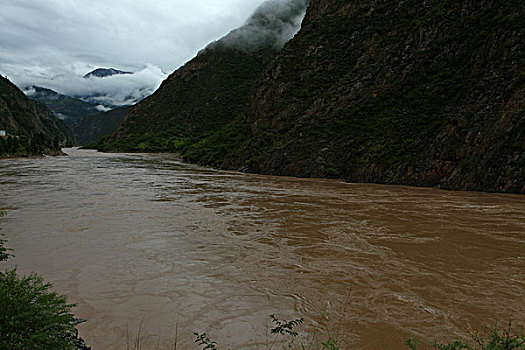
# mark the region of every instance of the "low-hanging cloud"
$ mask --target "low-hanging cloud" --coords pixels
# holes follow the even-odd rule
[[[220,40],[221,43],[240,50],[246,50],[250,51],[257,50],[263,47],[273,46],[278,50],[295,35],[299,30],[307,8],[309,0],[268,0],[261,4],[244,24],[243,26],[230,32],[227,36]]]
[[[91,70],[71,71],[64,71],[63,74],[55,75],[53,71],[47,72],[40,67],[34,70],[39,72],[36,76],[31,68],[22,71],[20,75],[16,76],[16,81],[30,81],[32,85],[42,86],[53,90],[59,93],[70,96],[80,98],[88,102],[95,103],[103,106],[103,108],[133,104],[153,93],[167,76],[160,68],[150,64],[133,74],[117,75],[101,78],[93,77],[85,80],[84,75]],[[30,88],[25,91],[28,96],[35,92]],[[21,89],[26,89],[26,86],[22,86]]]
[[[111,110],[111,108],[110,108],[100,104],[96,106],[96,109],[101,112],[106,112]]]
[[[53,0],[0,0],[0,74],[5,75],[18,86],[39,85],[64,93],[77,95],[87,92],[95,92],[90,88],[102,88],[106,94],[112,86],[113,90],[114,100],[125,101],[127,97],[136,98],[137,93],[128,96],[129,88],[144,83],[140,96],[155,88],[165,76],[162,72],[170,73],[190,59],[201,49],[210,42],[225,35],[233,29],[241,26],[251,13],[261,4],[264,0],[201,0],[197,1],[175,0],[161,0],[140,2],[125,0],[77,0],[73,1]],[[77,78],[98,67],[113,68],[136,72],[132,77],[112,77],[91,86]],[[116,85],[123,83],[125,87],[121,88]]]

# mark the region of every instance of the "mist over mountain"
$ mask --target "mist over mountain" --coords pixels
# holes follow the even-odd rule
[[[148,1],[131,7],[129,0],[94,0],[62,1],[33,0],[29,1],[2,1],[0,35],[2,39],[0,59],[0,72],[21,88],[32,85],[48,87],[60,93],[72,96],[71,91],[53,86],[39,79],[63,76],[72,78],[86,73],[100,67],[132,72],[138,72],[149,64],[170,73],[193,57],[207,44],[240,26],[263,0]]]
[[[152,65],[148,65],[130,74],[119,74],[105,75],[112,72],[99,73],[105,77],[93,76],[84,79],[87,70],[84,66],[74,67],[63,67],[59,70],[51,70],[40,67],[29,67],[18,72],[14,77],[20,89],[24,89],[29,86],[38,86],[52,90],[62,95],[80,99],[89,103],[112,108],[134,104],[152,94],[160,85],[167,75],[158,67]],[[39,70],[39,74],[34,73]]]
[[[77,98],[73,98],[62,94],[60,94],[53,90],[33,85],[25,88],[24,93],[30,98],[46,105],[56,114],[58,118],[64,121],[71,126],[80,118],[93,114],[96,114],[106,109],[105,106],[85,102]]]
[[[219,43],[223,45],[243,51],[253,51],[269,45],[270,42],[278,51],[298,32],[308,4],[308,0],[269,0],[260,5],[242,27],[234,30],[217,42],[210,44],[207,48],[212,48]]]
[[[85,145],[94,141],[113,132],[128,110],[128,106],[121,107],[113,109],[100,104],[92,104],[79,99],[60,94],[50,89],[37,86],[28,86],[24,92],[28,97],[45,105],[54,113],[57,118],[65,122],[72,130],[76,140],[81,145]]]

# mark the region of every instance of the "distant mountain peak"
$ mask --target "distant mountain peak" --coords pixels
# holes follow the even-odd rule
[[[133,72],[123,71],[112,68],[98,68],[88,73],[83,77],[87,79],[93,77],[102,78],[111,76],[115,75],[132,74],[133,74]]]

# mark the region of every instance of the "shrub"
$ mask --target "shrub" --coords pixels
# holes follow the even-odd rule
[[[51,284],[43,282],[43,278],[35,274],[20,277],[15,269],[0,273],[0,350],[27,349],[39,349],[70,350],[75,347],[76,337],[76,331],[73,325],[74,319],[70,311],[72,305],[68,304],[65,296],[59,295],[51,290]]]

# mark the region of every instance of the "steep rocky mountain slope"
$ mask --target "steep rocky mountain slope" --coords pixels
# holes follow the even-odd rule
[[[6,137],[1,137],[0,154],[32,154],[57,151],[60,146],[68,145],[74,142],[74,138],[70,129],[61,121],[45,106],[35,101],[31,100],[11,82],[0,75],[0,130],[5,130],[7,133]]]
[[[233,31],[223,38],[209,45],[192,60],[169,76],[155,93],[133,107],[117,130],[102,148],[106,150],[144,150],[148,151],[165,150],[174,150],[182,139],[199,140],[232,121],[244,104],[251,89],[266,67],[282,46],[297,30],[307,5],[307,0],[293,0],[284,1],[272,0],[263,4],[241,28]]]
[[[521,21],[525,15],[525,4],[521,1],[356,1],[312,0],[300,33],[286,46],[272,63],[250,98],[246,111],[247,141],[245,159],[250,171],[272,174],[303,176],[334,176],[350,181],[406,184],[468,190],[482,190],[525,193],[525,30]]]
[[[348,181],[437,186],[450,189],[495,191],[525,193],[525,29],[521,22],[525,15],[525,4],[521,1],[466,1],[437,0],[373,1],[311,0],[300,31],[279,52],[254,63],[255,56],[207,49],[168,79],[154,96],[137,105],[127,116],[118,131],[102,149],[146,150],[179,150],[187,160],[228,168],[268,174],[341,178]],[[133,148],[139,142],[146,146],[152,138],[161,148]],[[232,85],[225,83],[225,77],[232,77]]]

